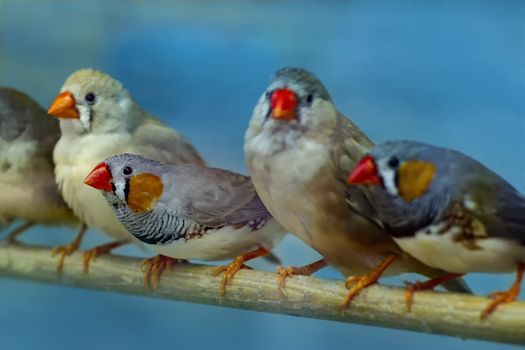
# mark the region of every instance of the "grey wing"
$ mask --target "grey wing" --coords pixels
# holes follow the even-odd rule
[[[347,186],[346,180],[350,173],[359,161],[368,151],[373,146],[373,142],[369,139],[359,127],[339,112],[338,121],[334,135],[334,147],[332,153],[333,160],[336,165],[336,173],[341,185],[341,190],[344,195],[351,210],[367,219],[376,225],[381,227],[381,223],[376,219],[377,215],[372,205],[366,190],[360,186]]]
[[[346,179],[355,166],[374,144],[359,127],[339,112],[337,125],[334,133],[333,140],[334,147],[333,149],[332,156],[335,162],[338,166],[338,174],[341,179]]]
[[[484,213],[480,215],[480,219],[485,225],[490,236],[499,237],[515,240],[525,245],[525,197],[507,183],[506,186],[502,186],[495,195],[496,199],[494,207],[495,212]]]
[[[53,149],[60,135],[59,123],[54,117],[49,116],[43,108],[30,97],[14,89],[8,88],[0,88],[0,139],[7,142],[37,142],[34,156],[52,159],[52,155]]]
[[[269,213],[260,200],[256,193],[250,178],[242,175],[220,169],[197,167],[190,166],[185,168],[193,168],[198,169],[189,179],[192,184],[185,189],[193,188],[192,192],[186,191],[186,202],[185,200],[186,215],[199,224],[209,227],[216,227],[228,224],[240,225],[270,217]]]
[[[184,164],[190,163],[194,164],[205,165],[204,161],[193,145],[174,129],[161,122],[152,116],[147,115],[146,122],[140,125],[135,131],[133,136],[141,153],[149,158],[171,165]]]

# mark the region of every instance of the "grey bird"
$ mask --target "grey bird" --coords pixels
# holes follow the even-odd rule
[[[271,213],[284,227],[322,255],[328,263],[334,266],[348,276],[347,285],[351,290],[341,306],[341,313],[357,293],[368,285],[375,283],[382,274],[393,275],[405,272],[414,272],[433,277],[440,273],[405,254],[385,231],[358,213],[370,204],[359,188],[350,189],[351,207],[345,198],[345,180],[349,172],[374,143],[351,121],[337,110],[327,89],[312,73],[300,68],[284,68],[277,71],[255,107],[245,138],[245,156],[254,185],[263,202]],[[467,291],[463,285],[454,281],[446,287],[456,291]],[[279,272],[285,276],[295,273],[295,268]],[[313,269],[306,269],[309,274]]]
[[[131,237],[124,227],[120,224],[97,191],[84,185],[83,180],[95,166],[111,155],[129,152],[170,164],[189,163],[204,164],[203,160],[190,142],[174,129],[170,127],[142,108],[120,82],[105,73],[92,69],[82,69],[71,74],[66,80],[60,92],[47,112],[60,120],[61,136],[54,150],[54,155],[56,180],[59,185],[64,199],[86,226],[98,229],[116,241],[89,250],[84,253],[84,271],[87,272],[91,260],[119,246],[130,242]],[[64,257],[77,250],[82,239],[83,232],[69,245],[57,249],[61,256],[58,266],[59,270]]]
[[[5,225],[14,220],[21,220],[25,222],[9,234],[9,239],[14,242],[17,236],[35,224],[53,225],[68,224],[73,224],[77,222],[72,212],[64,202],[55,182],[54,173],[54,166],[52,156],[53,149],[60,135],[58,122],[47,115],[44,109],[29,96],[12,88],[0,87],[0,225]]]
[[[430,289],[444,281],[469,272],[481,272],[498,273],[518,270],[515,282],[508,291],[492,293],[493,300],[481,314],[482,318],[488,317],[500,304],[514,301],[518,296],[525,266],[525,198],[506,181],[477,161],[457,151],[412,141],[393,141],[376,146],[359,163],[348,178],[349,185],[364,185],[373,210],[363,215],[369,215],[385,229],[403,250],[428,265],[450,273],[437,279],[409,286],[410,297],[415,290]],[[411,296],[407,302],[411,304]]]
[[[284,235],[285,231],[272,217],[258,197],[249,177],[224,170],[192,164],[171,166],[132,154],[122,154],[109,158],[94,168],[84,182],[90,186],[101,191],[118,219],[131,234],[154,251],[164,257],[162,261],[147,261],[150,267],[146,274],[145,285],[156,270],[156,283],[164,269],[166,260],[173,262],[184,259],[218,260],[236,258],[229,266],[219,267],[216,272],[225,271],[220,287],[220,293],[223,294],[226,286],[245,262],[254,258],[267,256]]]

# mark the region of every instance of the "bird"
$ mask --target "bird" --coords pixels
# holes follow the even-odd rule
[[[219,260],[235,258],[229,265],[218,267],[215,272],[224,272],[219,291],[223,296],[227,284],[244,265],[246,261],[259,257],[267,256],[286,232],[272,217],[257,195],[250,178],[230,171],[193,164],[168,165],[133,154],[121,154],[109,158],[95,167],[85,180],[86,184],[102,192],[115,216],[132,235],[162,256],[178,261],[191,259],[210,260]],[[157,284],[163,269],[159,268],[155,280]],[[150,278],[151,271],[147,271],[145,279],[145,286]]]
[[[36,224],[53,225],[66,225],[70,226],[78,223],[73,213],[68,207],[64,201],[55,182],[52,151],[60,135],[58,122],[47,115],[45,110],[33,99],[25,93],[9,87],[0,87],[0,194],[0,226],[7,225],[15,220],[22,220],[22,224],[9,233],[8,240],[13,243],[24,232]]]
[[[249,173],[259,196],[270,212],[285,228],[319,253],[324,259],[302,268],[277,269],[280,275],[279,284],[283,287],[284,280],[294,274],[309,274],[327,264],[334,266],[347,276],[346,286],[350,289],[340,308],[342,314],[351,301],[362,289],[376,282],[381,275],[393,275],[405,272],[414,272],[428,276],[437,276],[440,272],[423,264],[402,251],[388,234],[374,222],[359,213],[367,210],[369,205],[363,192],[357,187],[346,189],[345,181],[349,172],[373,144],[359,127],[337,110],[327,89],[313,73],[301,68],[285,67],[276,72],[255,107],[245,135],[244,151]],[[458,281],[452,281],[446,286],[452,290],[466,292],[468,288]]]
[[[99,255],[111,252],[112,249],[131,242],[132,238],[127,231],[120,223],[97,191],[84,185],[83,181],[93,168],[107,157],[117,154],[129,152],[171,164],[188,163],[205,164],[195,147],[179,133],[143,109],[131,96],[122,83],[103,72],[90,68],[79,70],[71,74],[64,83],[59,93],[48,109],[49,114],[59,118],[61,134],[53,153],[56,181],[66,202],[85,226],[98,229],[116,241],[89,250],[84,253],[84,271],[88,273],[89,263]],[[54,251],[62,256],[61,260],[78,249],[83,236],[83,231],[71,244],[58,248]],[[62,268],[60,259],[57,269]]]
[[[411,304],[414,290],[431,289],[445,280],[473,272],[499,273],[517,271],[515,282],[509,290],[491,294],[493,299],[481,313],[481,318],[487,318],[499,305],[516,300],[525,268],[525,197],[501,177],[477,161],[458,151],[413,141],[389,141],[372,148],[350,174],[347,180],[349,185],[364,187],[374,210],[374,216],[402,249],[427,265],[449,272],[440,278],[410,286],[407,296],[407,307]]]

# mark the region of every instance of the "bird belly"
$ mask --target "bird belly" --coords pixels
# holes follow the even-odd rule
[[[270,220],[260,230],[252,230],[248,225],[237,229],[233,226],[226,226],[219,229],[209,230],[201,236],[194,236],[189,239],[182,238],[164,245],[147,245],[156,253],[180,259],[218,260],[231,259],[242,254],[261,247],[265,248],[270,251],[282,238],[285,233],[284,229],[274,220]]]
[[[406,252],[426,264],[432,267],[455,273],[484,272],[509,272],[515,269],[517,263],[525,259],[525,248],[518,243],[513,241],[495,238],[479,238],[467,241],[457,240],[462,230],[456,226],[444,233],[440,233],[440,224],[434,226],[418,231],[415,236],[395,239],[396,243]]]

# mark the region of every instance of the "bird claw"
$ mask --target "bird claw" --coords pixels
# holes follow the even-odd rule
[[[153,290],[157,288],[162,274],[166,269],[170,270],[178,263],[185,262],[189,262],[186,260],[173,258],[162,255],[158,255],[152,258],[145,259],[141,262],[140,267],[141,271],[144,273],[144,289],[148,289],[150,286]]]
[[[226,286],[229,284],[239,270],[244,269],[252,269],[252,268],[244,264],[245,260],[244,256],[239,256],[233,260],[230,264],[223,266],[219,266],[213,271],[212,275],[217,277],[220,273],[224,273],[222,277],[221,282],[219,288],[219,295],[222,297],[225,293]]]
[[[486,319],[489,315],[493,313],[499,305],[512,302],[516,300],[520,291],[513,288],[509,289],[511,290],[505,291],[500,291],[492,293],[487,297],[493,299],[481,313],[481,319]]]
[[[113,249],[114,249],[128,243],[128,240],[122,240],[120,241],[116,241],[112,242],[102,245],[98,246],[84,252],[83,255],[83,271],[86,275],[89,271],[89,267],[91,262],[95,262],[98,256],[111,253]]]
[[[371,273],[363,276],[351,276],[346,280],[345,285],[349,291],[347,295],[341,304],[339,309],[341,316],[344,316],[345,312],[348,307],[350,303],[362,290],[371,285],[377,283],[378,277],[380,276],[374,276],[376,275]]]
[[[277,267],[277,272],[279,275],[278,280],[278,284],[281,292],[284,296],[288,296],[287,295],[285,288],[286,279],[293,277],[295,275],[308,276],[327,266],[326,260],[322,259],[300,267],[290,266],[285,268],[281,266]]]
[[[277,266],[276,271],[278,274],[278,282],[279,288],[281,292],[284,296],[288,296],[285,290],[286,279],[291,278],[295,275],[294,271],[294,267],[291,266],[287,267]]]
[[[62,246],[58,246],[53,248],[52,253],[52,257],[59,256],[57,266],[57,272],[60,273],[64,270],[63,269],[64,261],[66,257],[71,255],[76,251],[78,250],[79,246],[80,245],[75,243],[77,242],[72,242],[72,243]]]

